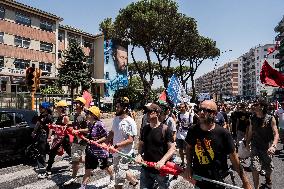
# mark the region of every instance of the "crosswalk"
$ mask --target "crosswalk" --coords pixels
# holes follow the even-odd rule
[[[81,167],[78,173],[78,177],[77,182],[71,185],[63,187],[63,183],[71,178],[72,171],[70,171],[71,167],[70,160],[60,157],[59,156],[54,164],[52,170],[52,174],[48,178],[42,179],[38,179],[38,171],[34,169],[34,167],[22,164],[6,168],[0,169],[0,188],[3,189],[59,189],[63,188],[70,189],[75,189],[80,188],[84,173],[84,166]],[[111,185],[109,175],[104,171],[99,169],[93,170],[93,175],[88,185],[87,189],[110,189],[114,187]],[[179,177],[178,180],[174,180],[171,184],[171,189],[193,188],[188,182],[184,181]],[[140,173],[138,165],[131,165],[130,167],[135,176],[138,178]],[[124,186],[125,189],[129,189],[134,188],[126,182]],[[139,185],[134,187],[139,188]]]

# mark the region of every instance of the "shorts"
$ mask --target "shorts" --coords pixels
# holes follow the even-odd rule
[[[259,172],[262,170],[269,174],[273,172],[274,166],[272,160],[272,155],[270,155],[266,152],[268,151],[259,150],[254,147],[252,147],[251,156],[251,164],[253,168],[254,169]]]
[[[169,175],[163,176],[159,175],[161,174],[156,174],[151,172],[148,170],[144,168],[141,169],[140,180],[140,188],[147,189],[149,189],[154,188],[155,182],[156,182],[159,187],[159,189],[168,189],[170,185],[169,179]]]
[[[184,139],[177,139],[176,142],[177,148],[180,149],[186,149],[186,144],[187,144]]]
[[[85,155],[85,151],[86,147],[85,145],[81,145],[76,143],[72,143],[71,150],[72,163],[73,162],[79,162],[81,158]]]
[[[128,165],[130,161],[127,158],[118,156],[119,157],[113,157],[113,165],[115,176],[115,185],[123,185],[125,181],[126,177],[126,174],[129,169],[129,167]]]
[[[103,170],[104,169],[108,167],[109,167],[108,160],[108,158],[99,158],[89,153],[86,153],[85,160],[85,169],[97,169],[98,167]]]

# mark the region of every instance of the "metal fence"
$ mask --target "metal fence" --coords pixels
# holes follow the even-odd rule
[[[31,94],[29,93],[0,93],[0,108],[8,108],[27,109],[31,109]],[[69,106],[70,105],[71,107],[71,96],[68,94],[53,94],[45,95],[38,93],[36,93],[35,96],[35,110],[38,111],[39,105],[40,103],[44,102],[48,102],[54,105],[55,104],[59,101],[62,100],[66,100]],[[74,98],[76,97],[75,95]]]
[[[31,97],[30,93],[0,93],[0,107],[3,108],[9,108],[26,109],[31,109]]]

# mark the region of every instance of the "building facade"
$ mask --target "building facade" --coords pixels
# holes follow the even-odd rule
[[[268,50],[275,47],[275,44],[267,44],[262,46],[260,45],[256,47],[251,49],[246,53],[240,57],[235,61],[226,64],[196,79],[196,88],[198,93],[209,93],[213,98],[218,100],[223,99],[226,97],[242,96],[245,99],[253,99],[256,97],[262,96],[263,94],[271,96],[276,89],[274,87],[266,86],[260,82],[260,74],[262,66],[265,60],[269,63],[269,65],[275,69],[279,64],[279,60],[275,57],[279,54],[277,50],[269,54]]]
[[[103,70],[103,35],[93,35],[69,26],[64,26],[59,24],[63,19],[53,14],[34,8],[12,0],[2,0],[0,3],[0,80],[1,86],[0,91],[9,93],[14,92],[24,92],[28,90],[25,84],[25,69],[32,66],[42,70],[42,77],[40,78],[42,86],[46,85],[55,80],[63,58],[62,54],[68,46],[68,41],[72,38],[76,39],[83,49],[87,57],[87,62],[90,66],[90,70],[94,79],[98,82],[105,77],[101,74],[94,71],[97,70]]]
[[[215,69],[212,71],[200,77],[195,80],[195,84],[197,93],[209,93],[213,99],[218,100],[229,98],[232,98],[238,95],[238,67],[239,63],[238,60],[227,63],[220,67]]]
[[[279,72],[282,72],[280,73],[284,74],[284,15],[282,19],[275,28],[275,32],[279,34],[275,37],[275,41],[279,44],[278,50],[279,50],[277,54],[276,53],[276,58],[279,59],[279,63],[274,67],[278,68]],[[278,101],[284,101],[284,89],[276,89],[274,93],[275,96]]]
[[[262,46],[260,45],[256,47],[251,49],[246,53],[239,58],[239,76],[240,80],[239,85],[239,94],[247,99],[249,99],[257,97],[265,94],[268,95],[272,95],[273,91],[275,88],[274,87],[266,86],[260,82],[260,74],[262,66],[265,60],[269,63],[269,65],[275,69],[275,67],[278,63],[279,61],[276,57],[277,51],[272,52],[274,53],[269,54],[268,51],[269,48],[274,48],[275,44],[267,44]]]

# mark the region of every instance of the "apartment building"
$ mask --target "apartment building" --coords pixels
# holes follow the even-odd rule
[[[279,63],[274,66],[278,69],[279,69],[279,73],[280,71],[283,75],[284,73],[284,15],[282,19],[275,28],[274,31],[279,34],[275,37],[275,42],[276,40],[279,45],[278,52],[276,55],[276,58],[279,59]],[[276,89],[274,93],[275,96],[278,101],[284,101],[284,89]]]
[[[73,27],[60,25],[60,23],[63,19],[53,14],[34,8],[12,0],[2,0],[0,3],[0,74],[1,92],[22,92],[27,91],[24,78],[26,67],[34,66],[36,68],[40,68],[43,72],[41,79],[42,85],[46,85],[56,79],[57,73],[63,59],[63,55],[62,54],[68,46],[68,42],[71,38],[76,39],[83,49],[87,57],[87,62],[90,66],[90,70],[95,81],[95,82],[103,84],[102,80],[103,78],[103,60],[103,35],[93,35]]]
[[[195,84],[197,93],[210,93],[211,97],[217,100],[228,98],[231,98],[238,95],[238,66],[239,62],[236,60],[227,63],[222,66],[219,67],[208,73],[207,73],[200,77],[195,80]]]
[[[251,49],[246,53],[239,58],[239,80],[240,78],[239,87],[239,95],[243,96],[246,98],[253,98],[257,96],[263,95],[265,93],[268,95],[272,95],[273,91],[275,88],[274,87],[266,86],[260,82],[260,74],[262,66],[265,60],[275,69],[275,65],[277,65],[279,61],[276,57],[277,51],[275,51],[272,53],[268,55],[268,49],[270,48],[274,48],[276,44],[267,44],[265,45],[260,45],[256,47]]]

